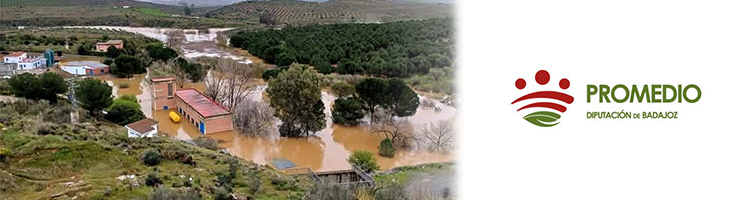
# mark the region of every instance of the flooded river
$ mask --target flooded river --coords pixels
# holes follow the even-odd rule
[[[317,171],[341,170],[351,168],[346,160],[351,152],[358,150],[366,150],[375,154],[378,162],[384,170],[400,166],[420,164],[424,163],[453,161],[452,153],[443,153],[420,150],[398,150],[394,158],[387,158],[377,155],[377,146],[386,136],[371,132],[370,127],[365,125],[353,127],[341,126],[331,122],[331,105],[336,97],[326,92],[322,92],[322,99],[325,104],[327,125],[325,129],[318,132],[313,136],[302,138],[292,138],[276,137],[272,138],[247,136],[230,131],[206,135],[218,140],[220,148],[224,149],[233,155],[262,164],[268,164],[273,158],[287,158],[300,167],[309,167]],[[99,76],[100,79],[107,80],[113,87],[113,95],[135,95],[138,100],[145,115],[160,122],[158,129],[160,133],[183,140],[187,140],[201,136],[199,130],[184,120],[179,123],[173,123],[168,116],[168,111],[161,110],[155,111],[151,110],[150,91],[147,81],[144,81],[145,75],[137,75],[133,78],[127,79],[116,78],[111,76]],[[186,41],[181,47],[186,56],[192,52],[184,49],[195,50],[194,55],[205,55],[209,54],[247,62],[262,62],[248,54],[223,47],[217,47],[215,42],[206,40],[211,40],[217,37],[209,35],[219,33],[209,31],[208,36],[197,36],[189,38],[199,38],[192,41]],[[407,119],[413,127],[442,120],[453,120],[457,112],[455,108],[438,103],[442,108],[441,112],[430,108],[419,108],[416,114]],[[136,32],[159,39],[159,29],[117,27],[121,30]],[[257,101],[263,101],[263,92],[266,87],[259,87],[247,98]],[[202,81],[198,83],[186,83],[185,88],[195,88],[205,93],[205,86]],[[118,88],[123,82],[131,86],[127,88]],[[194,43],[203,43],[202,47],[193,47]],[[203,48],[210,43],[214,45]]]

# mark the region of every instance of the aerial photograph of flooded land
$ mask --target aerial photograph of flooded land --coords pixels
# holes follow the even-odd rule
[[[454,126],[460,104],[454,88],[455,58],[454,2],[450,0],[250,0],[0,0],[0,199],[140,199],[144,200],[197,199],[417,200],[456,199],[456,134]]]

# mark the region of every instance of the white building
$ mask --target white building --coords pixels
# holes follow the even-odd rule
[[[47,59],[42,57],[36,57],[32,58],[26,58],[18,62],[18,69],[24,70],[28,70],[33,69],[40,67],[46,67],[46,63]]]
[[[61,64],[61,69],[69,73],[76,75],[99,75],[109,73],[109,66],[98,62],[92,61],[76,61],[74,62],[69,62]]]
[[[128,132],[128,137],[152,137],[157,136],[157,130],[158,122],[152,119],[148,118],[126,125],[125,126]]]
[[[25,52],[14,52],[10,54],[6,56],[5,55],[3,62],[6,63],[16,63],[16,64],[22,61],[27,58],[27,53]]]

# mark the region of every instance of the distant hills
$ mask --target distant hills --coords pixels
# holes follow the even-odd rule
[[[161,4],[172,5],[185,5],[208,6],[223,6],[241,2],[245,1],[247,0],[212,0],[208,1],[204,0],[138,0],[142,1]],[[456,0],[389,0],[392,1],[407,1],[427,3],[452,3]],[[325,2],[329,0],[301,0],[299,1],[312,2]]]

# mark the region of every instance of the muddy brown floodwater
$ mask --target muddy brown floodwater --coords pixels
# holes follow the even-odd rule
[[[290,138],[278,137],[274,138],[247,136],[230,131],[206,135],[219,141],[219,146],[233,155],[262,164],[267,164],[271,159],[283,157],[289,159],[300,167],[309,167],[317,171],[323,171],[349,169],[350,167],[346,160],[351,152],[358,150],[366,150],[375,154],[378,162],[384,170],[400,166],[437,162],[447,162],[453,160],[453,155],[449,153],[430,152],[421,150],[399,150],[393,158],[386,158],[377,155],[377,146],[385,137],[381,134],[371,133],[367,125],[350,127],[333,124],[330,117],[331,104],[336,98],[325,91],[321,95],[326,107],[327,127],[313,136],[302,138]],[[116,96],[125,95],[135,95],[141,104],[141,108],[145,115],[160,122],[158,129],[160,133],[182,140],[187,140],[201,136],[199,130],[184,120],[179,123],[173,123],[168,116],[169,110],[151,110],[150,89],[143,73],[130,78],[117,78],[109,75],[96,77],[113,85],[113,92]],[[419,125],[442,120],[452,120],[455,116],[456,112],[455,108],[443,105],[443,110],[438,112],[432,109],[419,108],[416,114],[408,119],[412,125]],[[248,97],[256,101],[261,100],[264,87],[260,87]],[[186,84],[185,88],[193,87],[204,93],[205,87],[202,82]],[[122,83],[130,84],[130,88],[117,88]]]
[[[454,159],[452,153],[441,153],[418,150],[399,150],[393,158],[387,158],[377,155],[377,147],[381,140],[385,138],[382,134],[370,133],[370,126],[364,125],[352,127],[340,126],[332,123],[330,109],[335,97],[326,92],[322,92],[322,99],[325,103],[327,124],[326,128],[312,136],[304,138],[264,137],[245,136],[231,131],[211,134],[206,136],[219,140],[219,147],[224,149],[233,155],[262,164],[266,164],[274,158],[287,158],[293,162],[299,167],[309,167],[317,171],[323,171],[349,169],[350,165],[346,161],[350,153],[356,150],[365,150],[375,154],[378,162],[384,170],[400,166],[437,162],[448,162]],[[124,95],[135,95],[139,101],[141,108],[145,115],[160,122],[158,129],[161,134],[173,137],[182,140],[187,140],[201,136],[199,130],[184,120],[179,123],[173,123],[168,116],[169,111],[160,110],[156,111],[151,110],[150,91],[147,81],[144,81],[145,75],[141,74],[130,78],[117,78],[109,75],[96,77],[108,82],[113,88],[113,94],[117,96]],[[231,58],[246,63],[264,63],[260,59],[237,49],[216,46],[215,42],[211,42],[221,30],[216,29],[203,34],[196,31],[185,31],[187,37],[185,43],[181,45],[182,53],[188,58],[204,56]],[[442,111],[436,111],[430,108],[419,108],[416,114],[407,119],[413,127],[442,120],[453,120],[456,115],[456,109],[452,107],[438,103],[442,107]],[[133,32],[157,39],[164,40],[164,29],[117,27],[86,27],[117,29]],[[267,100],[263,94],[264,86],[250,94],[249,98],[255,101]],[[184,88],[194,88],[205,93],[205,86],[202,81],[198,83],[187,83]],[[130,88],[118,88],[122,83],[127,83]]]

